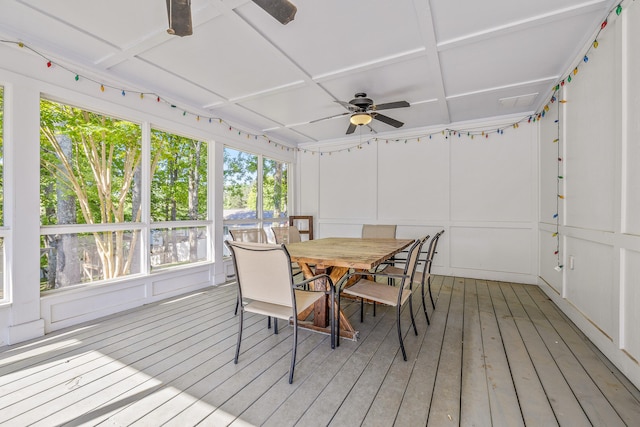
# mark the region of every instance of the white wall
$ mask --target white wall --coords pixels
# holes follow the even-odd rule
[[[524,122],[518,129],[508,127],[501,135],[491,134],[489,138],[479,137],[436,135],[421,138],[409,137],[405,144],[403,134],[385,135],[385,139],[372,140],[348,151],[342,149],[358,142],[349,141],[333,146],[318,148],[308,146],[298,155],[301,173],[300,194],[300,214],[315,215],[316,236],[359,236],[363,223],[398,224],[397,237],[417,237],[444,229],[445,233],[440,240],[434,267],[434,272],[470,277],[533,283],[537,282],[537,125]],[[472,124],[474,128],[492,129],[518,121],[520,117]]]
[[[548,118],[560,117],[559,126],[550,119],[542,120],[540,147],[540,286],[589,337],[636,385],[640,387],[640,335],[638,331],[640,324],[640,184],[640,87],[638,71],[640,67],[640,8],[634,3],[629,3],[623,14],[598,35],[598,48],[589,50],[589,63],[579,65],[579,72],[570,83],[565,84],[559,97],[567,103],[552,105]],[[561,176],[560,192],[566,199],[558,199],[556,188],[558,144],[551,142],[560,135]],[[561,271],[553,269],[558,263],[554,254],[558,240],[551,235],[557,228],[559,232]],[[556,227],[553,217],[558,200],[560,225]]]

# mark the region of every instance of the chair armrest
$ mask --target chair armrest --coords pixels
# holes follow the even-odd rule
[[[331,292],[335,292],[335,287],[333,281],[329,275],[330,274],[323,273],[314,276],[310,278],[304,280],[298,283],[295,283],[294,287],[302,287],[308,284],[309,283],[319,279],[324,278],[328,280],[330,286],[330,290],[329,291],[325,291],[325,293]]]
[[[357,272],[352,272],[344,276],[340,279],[336,285],[336,288],[339,292],[344,285],[351,277],[356,276],[368,276],[389,278],[396,279],[409,279],[410,277],[409,275],[401,274],[393,274],[381,272],[378,273],[366,271],[355,271]]]

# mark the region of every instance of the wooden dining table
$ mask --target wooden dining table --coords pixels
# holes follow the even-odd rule
[[[411,239],[338,238],[332,237],[287,244],[286,246],[292,261],[298,263],[305,277],[309,278],[321,273],[327,273],[335,285],[352,269],[359,271],[370,271],[406,248],[415,241]],[[298,326],[330,334],[329,300],[328,297],[321,299],[298,316]],[[341,310],[337,319],[340,323],[340,336],[348,339],[357,340],[358,332],[353,326],[345,314]],[[315,290],[328,290],[328,283],[323,279],[312,282]],[[313,320],[307,320],[312,312]]]

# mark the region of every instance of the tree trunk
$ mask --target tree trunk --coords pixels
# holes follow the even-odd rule
[[[132,222],[139,222],[141,217],[142,190],[141,185],[142,174],[141,165],[139,165],[136,169],[133,176],[132,191]],[[129,253],[132,257],[129,270],[132,275],[140,272],[140,257],[138,254],[141,252],[136,250],[137,239],[139,232],[135,231],[131,237],[131,246],[129,249]]]
[[[78,239],[77,234],[62,234],[54,237],[55,259],[55,287],[57,288],[80,283],[82,271],[81,257],[78,253]],[[76,224],[76,198],[67,180],[58,175],[57,188],[57,223],[61,225],[66,224]],[[70,161],[72,154],[72,140],[66,135],[58,135],[56,138],[66,159]]]
[[[275,162],[274,181],[274,189],[273,193],[274,201],[274,209],[273,218],[279,218],[282,211],[282,186],[283,172],[282,168],[283,164],[279,162]]]
[[[198,192],[200,185],[201,178],[200,175],[200,163],[202,144],[200,141],[196,141],[194,149],[190,155],[189,163],[191,166],[189,173],[188,191],[189,193],[188,202],[189,218],[192,220],[198,220],[198,210],[199,200]],[[197,227],[190,227],[188,239],[189,247],[189,261],[193,262],[197,261],[197,239],[198,231]]]

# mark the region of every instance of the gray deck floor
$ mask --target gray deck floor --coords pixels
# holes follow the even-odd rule
[[[357,342],[342,340],[340,348],[331,351],[328,336],[301,330],[294,383],[287,384],[293,328],[283,326],[277,336],[267,329],[264,317],[247,315],[239,364],[233,364],[237,325],[234,285],[227,285],[162,302],[58,332],[27,343],[0,349],[0,424],[15,426],[37,425],[172,426],[211,425],[326,426],[452,426],[456,425],[499,426],[622,426],[640,425],[640,393],[615,369],[536,286],[437,276],[434,283],[437,304],[428,327],[418,298],[414,299],[419,336],[412,333],[406,308],[402,313],[408,361],[404,363],[398,347],[394,311],[379,307],[375,318],[369,306],[361,325],[357,303],[345,308],[361,335]]]

